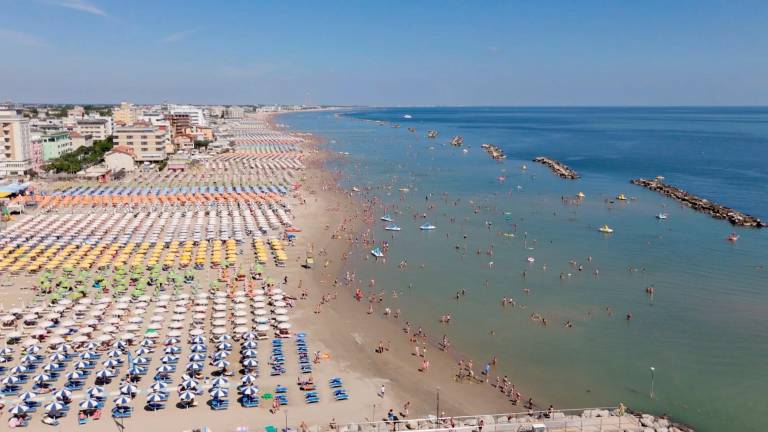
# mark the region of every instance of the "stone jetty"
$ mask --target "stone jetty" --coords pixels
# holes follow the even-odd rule
[[[685,191],[670,185],[664,183],[660,178],[654,179],[648,179],[641,178],[632,180],[631,183],[660,193],[674,199],[695,210],[711,215],[713,218],[726,220],[734,225],[747,227],[762,228],[768,226],[765,222],[756,217],[748,215],[734,209],[717,204],[691,194]]]
[[[540,163],[548,167],[557,175],[562,178],[574,180],[580,178],[577,172],[573,170],[563,163],[553,159],[544,156],[540,156],[533,159],[534,162]]]

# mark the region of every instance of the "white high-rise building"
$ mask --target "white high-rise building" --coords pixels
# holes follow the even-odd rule
[[[189,115],[190,124],[196,126],[206,126],[206,121],[202,109],[194,106],[184,105],[170,105],[168,108],[170,115]]]
[[[23,117],[23,111],[20,109],[6,108],[0,108],[0,146],[0,176],[23,175],[25,171],[32,169],[31,157],[32,150],[30,128],[28,119]]]

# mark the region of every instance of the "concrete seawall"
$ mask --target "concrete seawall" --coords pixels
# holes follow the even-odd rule
[[[732,224],[738,226],[761,228],[768,226],[758,218],[718,204],[709,201],[703,198],[698,197],[678,188],[664,183],[659,179],[648,179],[640,178],[631,180],[631,183],[660,193],[674,199],[695,210],[711,215],[713,218],[726,220]]]

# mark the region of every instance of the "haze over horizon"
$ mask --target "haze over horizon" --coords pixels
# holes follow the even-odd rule
[[[529,106],[768,105],[768,11],[766,2],[675,2],[609,3],[590,1],[570,3],[425,1],[373,3],[323,2],[267,2],[137,1],[129,3],[103,0],[0,0],[0,43],[4,48],[4,67],[0,69],[0,100],[48,103],[115,103],[126,99],[137,103],[184,102],[203,104],[240,104],[275,103],[401,106],[464,105]]]

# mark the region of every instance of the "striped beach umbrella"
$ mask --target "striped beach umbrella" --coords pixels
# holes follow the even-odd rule
[[[131,399],[125,396],[121,396],[116,398],[112,401],[118,406],[123,406],[127,405],[131,403]]]
[[[86,394],[92,398],[96,398],[100,397],[104,395],[104,388],[99,386],[95,386],[86,390]]]
[[[188,391],[183,391],[179,396],[180,400],[185,401],[189,401],[194,400],[196,396],[194,392]]]
[[[71,391],[65,389],[61,389],[53,393],[53,396],[57,399],[62,400],[66,399],[70,399],[72,395]]]
[[[248,375],[244,375],[241,379],[241,382],[245,384],[252,384],[256,382],[257,378],[257,377],[251,374],[246,374]]]
[[[223,369],[229,366],[230,364],[230,362],[226,360],[222,359],[220,360],[218,360],[213,363],[214,366],[220,369]]]
[[[27,401],[31,399],[33,399],[38,396],[37,395],[36,393],[30,391],[26,391],[19,396],[19,399],[26,402]]]
[[[27,405],[23,404],[18,404],[13,406],[9,409],[9,413],[16,415],[23,414],[29,411],[30,408]]]
[[[205,355],[198,353],[192,353],[194,354],[190,354],[188,358],[190,362],[200,362],[205,360]]]
[[[224,389],[218,387],[214,387],[209,390],[210,396],[215,399],[222,399],[227,397],[228,395],[228,391]]]
[[[60,413],[66,409],[66,406],[60,402],[53,402],[44,406],[45,409],[47,413],[52,414]]]
[[[136,385],[130,384],[126,384],[118,388],[120,392],[120,393],[126,395],[130,395],[136,393],[138,389]]]
[[[167,365],[162,365],[157,367],[156,370],[159,373],[169,373],[174,371],[174,369],[172,366],[165,364]]]
[[[177,346],[169,346],[164,349],[164,354],[177,354],[181,352],[181,348]]]
[[[259,393],[259,389],[257,387],[253,386],[245,386],[241,391],[242,394],[248,396],[254,396],[258,394]]]
[[[175,356],[170,355],[166,355],[162,357],[161,358],[161,362],[164,363],[171,363],[176,361],[179,359]]]
[[[114,376],[114,373],[109,369],[102,369],[95,374],[96,377],[102,379],[110,378]]]
[[[65,377],[70,381],[76,381],[82,379],[85,375],[81,372],[76,370],[76,371],[71,372],[66,374]]]
[[[81,409],[94,409],[99,407],[99,403],[98,401],[94,399],[89,398],[82,401],[78,404]]]
[[[168,398],[162,394],[158,393],[151,393],[147,395],[147,402],[152,403],[162,402],[166,400]]]
[[[220,376],[214,379],[213,379],[211,383],[213,387],[226,387],[228,384],[228,380],[226,377]]]
[[[20,378],[19,378],[14,375],[10,375],[2,379],[1,383],[5,385],[14,385],[20,381]]]

